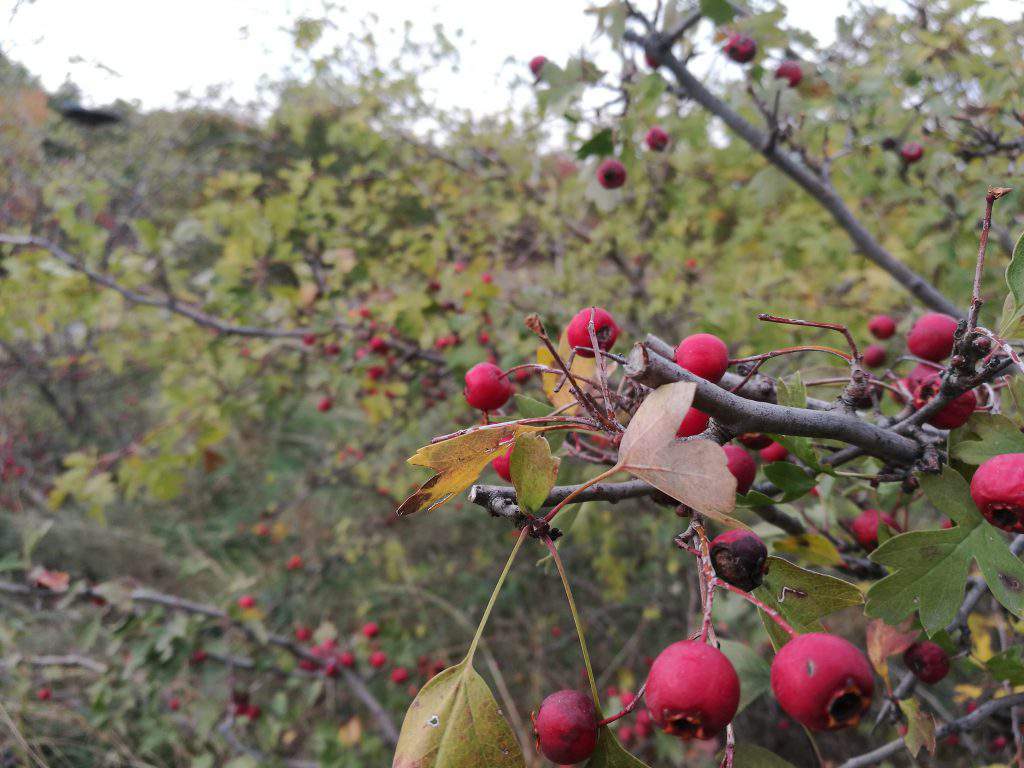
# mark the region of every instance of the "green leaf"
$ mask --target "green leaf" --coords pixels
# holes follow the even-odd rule
[[[602,157],[610,155],[614,152],[614,144],[613,133],[610,128],[605,128],[595,134],[578,148],[576,154],[577,158],[581,160],[591,156],[598,156]]]
[[[967,483],[959,473],[947,466],[940,475],[918,474],[923,491],[934,506],[957,524],[951,529],[912,532],[894,536],[871,554],[872,560],[889,568],[893,572],[869,588],[866,613],[894,625],[917,610],[926,633],[933,635],[952,621],[961,602],[971,562],[977,562],[983,577],[998,601],[1016,616],[1024,615],[1024,564],[1010,552],[1005,537],[981,517],[971,499]]]
[[[552,457],[549,443],[540,434],[520,434],[515,440],[510,457],[510,472],[516,491],[517,503],[523,508],[535,513],[542,506],[556,480],[560,463],[558,458]]]
[[[966,437],[954,445],[951,450],[954,457],[969,464],[977,465],[996,455],[1024,452],[1024,437],[1017,424],[1007,417],[1002,415],[986,413],[978,413],[973,415],[963,429],[970,435],[976,435],[979,439],[973,440]]]
[[[741,711],[763,694],[770,688],[770,667],[767,661],[749,646],[739,642],[728,640],[720,640],[720,649],[726,656],[732,664],[741,682],[740,688],[741,692],[737,713]]]
[[[807,404],[807,391],[799,371],[786,379],[782,378],[778,379],[776,383],[776,397],[778,404],[791,407],[800,408],[806,408]]]
[[[770,607],[778,611],[787,622],[799,633],[822,631],[821,618],[838,610],[863,603],[863,595],[857,586],[841,579],[801,568],[785,560],[773,556],[768,558],[768,571],[761,586],[755,590],[755,594]],[[777,648],[782,645],[790,638],[765,614],[761,619]]]
[[[443,671],[425,684],[406,712],[393,762],[393,768],[475,768],[484,765],[500,768],[517,768],[525,765],[521,750],[488,687],[467,659]]]
[[[1018,238],[1014,247],[1011,259],[1006,268],[1005,277],[1007,285],[1015,300],[1015,305],[1019,308],[1024,307],[1024,232]]]
[[[780,501],[787,502],[805,495],[816,485],[814,478],[810,476],[802,469],[794,464],[783,461],[769,464],[763,467],[763,471],[766,477],[785,494]]]
[[[734,757],[733,768],[795,768],[792,764],[764,748],[754,745],[741,744],[736,746]]]
[[[726,0],[700,0],[700,10],[702,14],[717,24],[724,24],[729,22],[735,17],[735,10],[732,4]]]
[[[771,438],[785,447],[788,451],[799,459],[816,474],[827,472],[831,474],[833,470],[820,464],[817,453],[809,438],[797,436],[789,436],[770,434]]]
[[[538,418],[550,415],[554,409],[550,403],[540,401],[525,395],[517,393],[514,397],[517,411],[521,418]],[[557,430],[543,433],[550,445],[553,454],[562,446],[569,430]]]
[[[619,743],[617,739],[608,727],[604,726],[600,729],[597,744],[594,752],[587,763],[585,763],[585,768],[649,768],[646,764],[626,751]]]
[[[1006,682],[1013,686],[1024,685],[1024,646],[1017,645],[1009,648],[993,656],[986,664],[987,669],[995,679]]]
[[[935,721],[930,713],[922,711],[917,700],[913,698],[899,700],[899,706],[906,719],[907,725],[907,732],[904,738],[904,744],[912,756],[916,757],[923,747],[929,752],[934,752],[936,744],[935,733]]]

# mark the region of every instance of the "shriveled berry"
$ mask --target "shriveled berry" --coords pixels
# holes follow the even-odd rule
[[[970,488],[971,496],[982,515],[994,526],[1003,530],[1015,533],[1024,533],[1024,453],[1011,453],[994,456],[982,463],[976,471],[971,481]]]
[[[534,720],[534,726],[538,749],[551,761],[558,764],[569,765],[581,762],[589,758],[596,747],[598,732],[598,719],[596,709],[590,696],[575,690],[562,690],[551,694],[545,698]]]
[[[885,512],[875,509],[865,509],[851,522],[850,527],[852,533],[860,545],[869,552],[877,548],[879,541],[879,524],[883,523],[897,531],[901,529],[893,517]]]
[[[492,411],[500,408],[510,399],[512,392],[512,386],[508,378],[498,366],[488,362],[483,362],[475,365],[466,372],[464,394],[469,405],[483,411]]]
[[[759,455],[760,459],[765,463],[772,463],[786,460],[789,454],[788,450],[782,445],[773,441],[770,445],[760,450]]]
[[[718,337],[712,334],[704,333],[698,333],[685,338],[680,342],[675,351],[675,360],[678,365],[696,375],[715,383],[721,379],[728,367],[728,349],[725,343]]]
[[[872,344],[866,347],[863,352],[863,358],[864,364],[871,368],[877,368],[881,366],[885,363],[887,355],[886,349],[882,345]]]
[[[901,159],[908,165],[915,163],[922,159],[924,152],[922,145],[917,142],[908,142],[903,144],[900,150]]]
[[[773,693],[784,711],[807,728],[817,731],[838,729],[856,725],[870,704],[874,689],[874,682],[870,664],[862,652],[855,646],[842,638],[824,633],[810,633],[795,637],[779,650],[771,666],[770,680]]]
[[[546,57],[539,55],[532,58],[529,62],[529,68],[534,77],[539,79],[542,71],[547,61]]]
[[[654,126],[650,128],[645,137],[645,142],[648,148],[652,151],[661,152],[667,147],[669,140],[669,136],[667,132],[659,126]]]
[[[918,679],[927,684],[934,684],[946,677],[950,668],[950,660],[944,649],[934,642],[925,640],[914,643],[904,652],[903,659],[907,667]]]
[[[786,60],[780,64],[776,70],[775,75],[776,79],[784,79],[788,81],[789,87],[796,88],[802,80],[803,76],[802,66],[799,62],[792,60]]]
[[[755,478],[757,469],[756,464],[750,454],[738,446],[726,445],[721,447],[727,458],[727,468],[737,480],[737,493],[746,494],[749,490]]]
[[[611,349],[618,337],[620,330],[611,314],[601,307],[589,307],[579,311],[571,320],[566,329],[566,336],[569,346],[577,349],[577,355],[589,358],[594,357],[592,341],[589,332],[589,323],[593,314],[594,327],[598,348],[603,351],[607,351]]]
[[[771,438],[766,435],[759,433],[743,433],[737,438],[743,445],[752,450],[759,450],[767,447],[774,442]]]
[[[880,340],[885,340],[890,338],[894,335],[896,328],[896,321],[891,316],[880,314],[872,317],[869,321],[867,326],[870,333],[876,338]]]
[[[736,712],[740,693],[739,679],[730,661],[721,651],[703,642],[695,640],[683,640],[669,645],[657,657],[651,667],[646,684],[645,701],[652,720],[665,732],[685,740],[712,738],[729,724]]]
[[[928,423],[941,429],[953,429],[961,426],[969,420],[977,405],[977,399],[973,391],[969,390],[955,398],[928,419]],[[942,384],[941,377],[937,374],[933,374],[921,381],[914,392],[914,407],[920,409],[939,393]]]
[[[748,63],[755,57],[757,50],[756,42],[751,37],[737,33],[733,33],[728,39],[723,49],[727,56],[733,61],[739,63]]]
[[[624,165],[617,159],[609,158],[600,163],[597,170],[597,178],[602,187],[606,189],[616,189],[622,187],[626,181],[627,175]]]
[[[720,534],[712,540],[710,548],[710,557],[717,576],[728,583],[748,592],[761,585],[766,570],[767,550],[763,541],[755,534],[747,530],[733,529]]]
[[[907,337],[907,345],[910,352],[917,356],[934,362],[938,362],[948,357],[952,349],[954,333],[957,327],[958,321],[949,315],[938,313],[927,313],[917,319]]]
[[[691,437],[703,433],[707,428],[710,418],[707,414],[691,406],[682,420],[676,434],[676,437]]]

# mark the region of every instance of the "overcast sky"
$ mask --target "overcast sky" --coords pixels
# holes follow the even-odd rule
[[[211,85],[226,84],[226,94],[243,103],[255,97],[261,77],[273,78],[289,65],[292,49],[287,30],[296,17],[322,15],[320,0],[19,0],[0,0],[0,50],[41,77],[46,89],[54,90],[69,78],[81,87],[87,105],[102,105],[119,98],[139,101],[144,108],[172,106],[182,91],[201,96]],[[583,14],[593,0],[425,0],[347,0],[348,18],[360,18],[372,11],[379,16],[382,30],[398,28],[409,18],[427,37],[434,23],[441,23],[450,34],[461,27],[461,70],[434,73],[425,83],[441,106],[466,108],[478,114],[504,109],[510,102],[508,83],[529,58],[539,53],[560,62],[591,40],[594,27],[592,18]],[[833,40],[835,19],[847,9],[847,0],[788,0],[789,20],[825,41]],[[989,0],[990,11],[1005,18],[1022,13],[1022,0]],[[898,8],[901,0],[879,0]],[[654,4],[638,0],[638,8]],[[384,33],[384,50],[390,44]]]

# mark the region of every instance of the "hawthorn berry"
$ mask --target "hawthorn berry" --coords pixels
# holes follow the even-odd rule
[[[46,701],[50,701],[52,698],[52,691],[49,687],[44,687],[37,690],[36,695],[37,700],[45,702]]]
[[[757,469],[756,464],[750,454],[738,446],[726,445],[721,447],[727,458],[727,468],[737,480],[737,493],[744,495],[748,492],[755,478]]]
[[[512,386],[508,378],[498,365],[488,362],[481,362],[469,369],[465,376],[465,385],[464,394],[469,405],[483,411],[492,411],[500,408],[510,399],[512,392]]]
[[[773,463],[786,460],[789,454],[788,449],[779,443],[773,441],[770,445],[760,450],[759,455],[760,459],[765,463]]]
[[[330,411],[333,406],[333,402],[330,397],[324,396],[318,401],[317,406],[317,410],[322,413]]]
[[[532,58],[529,62],[529,69],[535,78],[539,79],[542,71],[547,61],[546,57],[539,55]]]
[[[869,321],[867,327],[872,336],[880,340],[885,340],[890,338],[894,335],[896,328],[896,322],[891,316],[880,314],[872,317]]]
[[[712,738],[732,720],[738,706],[740,691],[739,679],[730,661],[721,651],[703,642],[695,640],[683,640],[669,645],[655,659],[647,679],[645,697],[647,708],[653,721],[665,732],[685,740]]]
[[[906,666],[918,679],[927,684],[934,684],[945,678],[950,669],[950,660],[944,649],[934,642],[925,640],[913,643],[904,653],[903,659]]]
[[[766,571],[767,549],[763,541],[755,534],[747,530],[733,529],[720,534],[712,540],[710,548],[710,558],[717,576],[726,582],[748,592],[753,590],[761,584]]]
[[[616,189],[622,187],[626,181],[627,175],[624,165],[617,159],[609,158],[600,163],[597,169],[597,178],[602,187],[606,189]]]
[[[271,532],[270,527],[266,523],[262,522],[256,525],[253,529],[254,533],[257,537],[264,538],[269,536]]]
[[[691,406],[682,420],[676,432],[676,437],[691,437],[702,433],[707,429],[710,418],[707,414]]]
[[[292,555],[286,563],[286,569],[290,571],[298,570],[302,568],[304,563],[302,557],[298,555]]]
[[[312,638],[312,629],[304,625],[300,625],[295,627],[294,633],[295,639],[301,642],[306,642]]]
[[[354,668],[356,660],[354,654],[348,651],[346,651],[339,654],[337,658],[338,662],[342,667],[349,668]]]
[[[633,727],[628,725],[621,725],[617,731],[617,739],[623,744],[628,746],[632,743],[635,737],[635,731]]]
[[[773,692],[783,710],[791,717],[812,731],[833,730],[856,725],[870,704],[874,689],[874,682],[870,664],[862,652],[855,646],[842,638],[824,633],[810,633],[797,636],[785,644],[776,655],[771,666],[770,679]]]
[[[954,399],[929,418],[928,423],[941,429],[953,429],[961,426],[969,420],[977,405],[977,399],[973,391],[969,390]],[[942,381],[938,374],[932,374],[918,384],[914,393],[914,405],[918,410],[939,393]]]
[[[900,156],[904,163],[908,165],[916,163],[923,157],[924,151],[922,145],[917,142],[908,142],[903,144],[900,150]]]
[[[875,509],[865,509],[850,523],[850,530],[857,541],[868,553],[878,547],[879,540],[878,535],[880,521],[894,530],[899,531],[900,527],[892,516],[885,512]]]
[[[511,482],[510,460],[511,450],[508,450],[503,453],[492,460],[491,464],[498,475],[507,482]]]
[[[721,379],[728,367],[728,348],[720,338],[712,334],[704,333],[689,335],[680,342],[675,351],[675,362],[681,367],[700,377],[704,378],[713,383],[717,383]]]
[[[325,355],[330,356],[335,356],[339,355],[341,351],[341,347],[339,343],[335,342],[331,342],[323,346],[323,351]]]
[[[247,718],[252,721],[259,719],[261,715],[261,709],[258,705],[252,704],[248,704],[242,713]]]
[[[576,354],[588,358],[594,357],[591,340],[588,328],[592,313],[594,324],[595,334],[599,349],[606,352],[611,349],[618,337],[620,330],[611,314],[601,307],[589,307],[579,311],[572,319],[566,329],[566,336],[569,346],[577,350]]]
[[[256,603],[256,599],[251,595],[246,594],[239,597],[237,601],[237,605],[241,608],[246,610],[250,609],[254,607]]]
[[[751,37],[737,33],[733,33],[728,39],[723,49],[726,54],[732,61],[743,64],[748,63],[755,57],[757,50],[756,42]]]
[[[760,433],[743,433],[737,438],[743,445],[752,450],[759,450],[767,447],[773,443],[772,438]]]
[[[864,364],[871,368],[877,368],[881,366],[885,363],[887,355],[886,349],[882,345],[872,344],[866,347],[863,352],[863,360]]]
[[[379,625],[375,622],[370,621],[364,624],[360,630],[364,637],[371,639],[376,637],[379,635],[380,631]]]
[[[926,313],[917,319],[907,337],[907,345],[910,352],[923,359],[938,362],[948,357],[951,352],[953,343],[953,336],[958,324],[957,320],[949,315],[938,313]]]
[[[371,653],[368,660],[371,667],[378,669],[384,666],[387,662],[387,655],[382,651],[377,650]]]
[[[645,51],[644,58],[647,66],[652,69],[656,69],[661,66],[661,62],[655,57],[650,53]]]
[[[551,694],[544,699],[534,720],[537,748],[551,761],[560,765],[580,763],[590,757],[596,747],[598,732],[598,718],[595,706],[590,696],[575,690],[562,690]]]
[[[647,146],[651,151],[660,152],[664,150],[667,146],[669,141],[669,136],[665,130],[661,127],[656,125],[650,128],[645,137],[645,142]]]
[[[409,679],[409,672],[405,667],[396,667],[391,671],[390,678],[393,683],[397,684],[401,684],[405,682]]]
[[[302,336],[302,341],[303,345],[309,347],[316,345],[317,338],[315,334],[309,333]]]
[[[369,342],[369,347],[371,351],[377,354],[383,354],[389,350],[389,342],[384,338],[380,336],[373,336]]]
[[[795,88],[801,83],[803,76],[802,66],[799,62],[792,60],[786,60],[781,63],[776,70],[775,75],[775,79],[783,79],[787,80],[790,88]]]
[[[181,704],[180,699],[176,697],[173,697],[168,700],[167,707],[172,711],[179,711]]]
[[[974,502],[985,519],[994,526],[1003,530],[1015,533],[1024,533],[1024,453],[1009,453],[995,456],[982,463],[976,471],[971,481],[970,492]]]

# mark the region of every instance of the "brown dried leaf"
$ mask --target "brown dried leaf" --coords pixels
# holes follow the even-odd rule
[[[919,633],[916,628],[911,628],[911,620],[909,619],[896,627],[892,626],[881,620],[874,620],[868,624],[866,636],[868,656],[879,675],[884,679],[886,686],[890,686],[887,661],[889,657],[902,653],[914,643]]]
[[[68,572],[54,571],[48,570],[40,566],[35,566],[27,576],[31,584],[35,587],[48,590],[55,593],[62,593],[67,591],[70,579]]]

